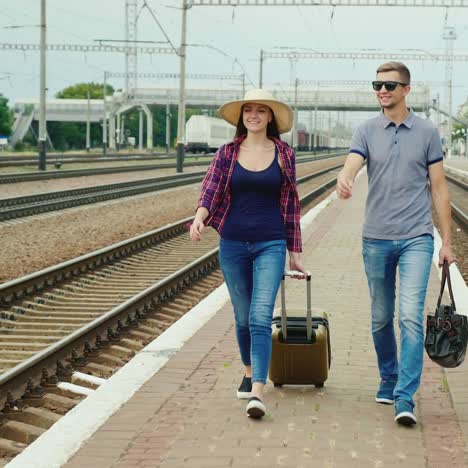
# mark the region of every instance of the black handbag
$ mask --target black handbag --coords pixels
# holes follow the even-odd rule
[[[468,338],[468,316],[456,314],[456,308],[451,285],[449,267],[446,260],[443,265],[441,287],[436,309],[434,315],[427,315],[427,325],[425,343],[425,349],[431,360],[443,367],[448,368],[454,368],[459,366],[464,360],[466,354]],[[451,305],[441,305],[442,296],[445,286],[446,281],[447,281]]]

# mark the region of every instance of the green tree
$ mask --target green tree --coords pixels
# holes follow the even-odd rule
[[[12,122],[13,120],[12,113],[8,107],[8,99],[1,94],[0,95],[0,135],[5,136],[10,136],[12,131]]]
[[[461,139],[465,140],[466,136],[466,126],[463,125],[459,123],[454,123],[452,132],[452,136],[453,140],[457,140]],[[464,106],[465,110],[458,113],[458,117],[462,120],[468,122],[468,100],[466,106]]]
[[[87,99],[87,94],[89,91],[91,99],[103,99],[103,84],[91,82],[92,83],[79,83],[75,85],[65,88],[61,91],[56,94],[56,98],[61,99]],[[111,85],[107,84],[106,87],[106,95],[111,95],[114,93],[114,89]]]

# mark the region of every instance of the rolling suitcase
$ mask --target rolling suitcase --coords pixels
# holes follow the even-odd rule
[[[313,384],[317,387],[322,387],[327,379],[331,361],[331,351],[328,318],[326,312],[315,313],[312,318],[311,299],[311,277],[309,273],[306,281],[307,297],[307,308],[305,312],[292,314],[286,314],[285,297],[285,276],[292,276],[292,272],[286,272],[281,283],[281,316],[272,318],[272,350],[269,373],[269,377],[276,387],[286,384]]]

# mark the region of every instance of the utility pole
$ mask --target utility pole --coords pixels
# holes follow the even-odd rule
[[[89,152],[90,150],[90,92],[88,89],[87,94],[87,112],[86,131],[86,151]]]
[[[103,95],[103,156],[106,156],[107,148],[107,125],[106,104],[107,81],[107,73],[108,72],[104,71]]]
[[[187,11],[189,7],[187,4],[187,0],[182,0],[182,22],[181,43],[179,55],[180,57],[180,69],[179,92],[178,120],[177,139],[177,153],[176,162],[177,172],[183,172],[183,166],[185,151],[185,71],[186,49],[186,33]]]
[[[299,81],[297,77],[294,82],[294,120],[292,132],[291,137],[291,145],[294,149],[294,144],[298,145],[299,141],[295,142],[294,139],[295,133],[297,137],[297,130],[296,132],[298,117],[298,111],[297,107],[298,97],[298,87]]]
[[[466,127],[465,128],[465,158],[468,158],[468,126]]]
[[[139,132],[138,145],[139,151],[142,151],[143,149],[143,111],[140,107],[139,112]]]
[[[125,36],[127,48],[125,55],[125,70],[126,74],[125,83],[125,91],[127,99],[133,99],[135,91],[137,87],[137,66],[138,50],[136,46],[137,36],[137,0],[126,0],[126,31]]]
[[[314,118],[314,144],[313,142],[314,148],[314,154],[317,150],[318,142],[318,89],[316,89],[315,94]]]
[[[171,125],[171,117],[169,100],[166,104],[166,152],[167,156],[169,154],[170,142],[170,137],[171,129],[170,131]]]
[[[263,82],[263,70],[264,52],[262,48],[260,51],[260,56],[259,81],[259,88],[262,88]]]
[[[41,0],[41,15],[40,38],[40,100],[39,123],[39,136],[38,140],[39,160],[39,164],[38,166],[39,170],[46,170],[46,0]]]
[[[446,102],[448,114],[447,137],[446,146],[447,144],[447,159],[451,158],[452,150],[452,86],[453,64],[453,54],[454,42],[457,37],[455,29],[456,28],[445,26],[443,37],[446,41],[446,80],[448,89],[447,90],[447,97]]]
[[[309,151],[312,151],[313,145],[313,113],[311,108],[309,111],[309,139],[308,143]]]

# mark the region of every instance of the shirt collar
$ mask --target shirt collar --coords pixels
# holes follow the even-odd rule
[[[409,129],[411,128],[414,122],[416,116],[411,108],[408,108],[409,113],[405,120],[403,121],[401,125],[403,125]],[[383,109],[382,109],[379,115],[379,119],[383,127],[383,128],[387,128],[391,125],[396,125],[384,114]]]

